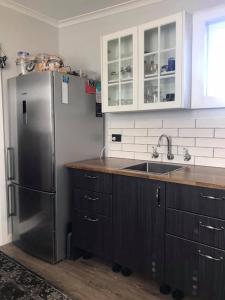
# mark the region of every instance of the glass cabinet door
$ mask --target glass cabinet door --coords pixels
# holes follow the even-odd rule
[[[159,94],[158,84],[159,64],[159,29],[157,28],[151,28],[153,29],[146,30],[144,33],[144,88],[144,103],[154,103],[158,102]]]
[[[139,85],[140,91],[139,96],[139,109],[152,109],[179,107],[180,95],[177,94],[177,61],[178,60],[177,53],[182,47],[176,44],[181,43],[182,39],[182,31],[177,32],[177,28],[181,23],[182,15],[169,18],[165,20],[161,20],[147,24],[141,25],[139,31],[139,43],[140,49],[139,58],[140,74]],[[182,57],[179,53],[179,59]]]
[[[136,59],[137,61],[136,54],[137,56],[136,49],[137,45],[136,36],[136,29],[127,30],[127,34],[123,34],[123,32],[118,36],[114,35],[114,37],[107,39],[103,45],[103,87],[106,90],[103,94],[106,99],[102,100],[106,102],[104,106],[104,111],[119,111],[132,110],[136,108],[137,101],[136,96],[136,78],[137,74]],[[107,81],[104,79],[106,75],[107,72]],[[107,61],[104,61],[104,57],[107,57]],[[105,67],[108,70],[105,73]],[[107,55],[104,55],[105,53],[106,51]]]
[[[175,88],[176,66],[176,23],[174,22],[166,25],[160,26],[160,80],[159,84],[160,88],[160,102],[166,102],[175,101]]]

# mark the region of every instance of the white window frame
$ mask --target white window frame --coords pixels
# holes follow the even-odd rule
[[[193,17],[193,41],[192,64],[192,96],[191,107],[195,109],[202,108],[220,108],[225,107],[225,99],[221,99],[213,97],[206,96],[207,70],[207,48],[208,44],[207,35],[207,24],[218,21],[225,18],[225,6],[218,6],[209,10],[201,11],[195,13]]]

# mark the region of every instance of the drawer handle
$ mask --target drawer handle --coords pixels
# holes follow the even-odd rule
[[[220,231],[224,230],[224,227],[222,226],[219,228],[208,225],[203,224],[200,220],[199,224],[201,228],[202,227],[210,230],[216,231]]]
[[[209,260],[216,261],[218,262],[223,260],[225,258],[222,257],[216,258],[209,255],[204,254],[200,251],[202,250],[198,250],[198,252],[200,256]]]
[[[84,219],[90,222],[97,222],[100,220],[98,218],[92,219],[94,218],[89,218],[88,216],[84,216]]]
[[[85,194],[84,198],[90,201],[96,201],[100,199],[98,197],[94,198],[90,197],[86,195]]]
[[[217,197],[205,195],[202,193],[200,193],[200,195],[203,199],[204,198],[212,200],[225,200],[225,197]]]
[[[93,180],[98,178],[98,176],[93,176],[85,174],[84,177],[88,179],[93,179]]]

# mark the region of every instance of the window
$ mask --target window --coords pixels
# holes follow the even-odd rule
[[[207,11],[197,12],[193,18],[193,44],[192,67],[192,108],[210,108],[225,107],[225,7],[217,7]]]

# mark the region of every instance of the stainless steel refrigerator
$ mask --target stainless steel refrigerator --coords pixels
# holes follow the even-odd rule
[[[70,192],[68,170],[64,167],[64,163],[98,157],[103,145],[103,118],[96,118],[95,111],[95,97],[85,94],[85,79],[73,76],[64,76],[58,73],[45,72],[41,73],[31,73],[13,78],[8,80],[9,133],[9,144],[7,150],[8,186],[8,209],[12,222],[12,229],[13,243],[29,253],[52,263],[62,260],[66,255],[66,243],[71,210],[70,203]]]

